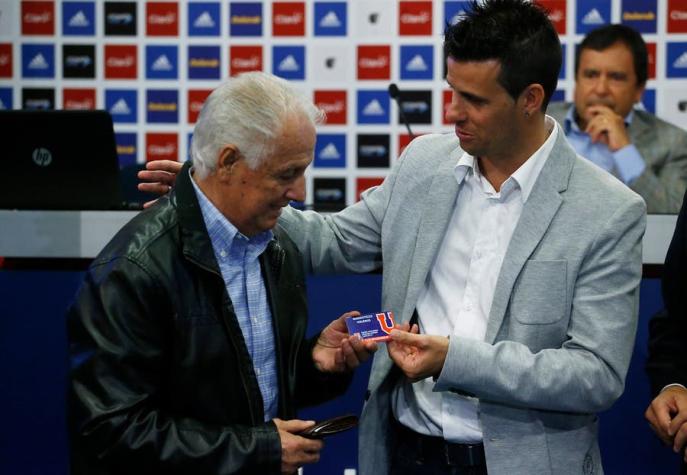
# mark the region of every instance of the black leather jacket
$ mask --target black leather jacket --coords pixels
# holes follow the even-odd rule
[[[71,380],[69,396],[72,473],[96,474],[133,473],[182,473],[186,474],[275,473],[280,471],[281,447],[275,424],[264,421],[262,399],[250,357],[219,270],[188,173],[188,164],[180,173],[175,191],[155,206],[137,216],[120,231],[93,262],[68,316],[71,363]],[[307,312],[302,261],[292,241],[280,229],[274,229],[275,237],[260,260],[273,318],[279,380],[279,418],[295,418],[297,407],[317,403],[342,393],[350,381],[350,375],[326,375],[314,369],[311,354],[316,337],[306,341]]]

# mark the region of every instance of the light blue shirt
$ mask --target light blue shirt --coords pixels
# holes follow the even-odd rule
[[[580,129],[575,120],[575,107],[573,103],[567,114],[563,126],[565,134],[568,140],[578,154],[588,159],[597,165],[613,174],[627,185],[631,185],[644,171],[646,167],[645,161],[634,144],[630,144],[613,153],[605,144],[599,142],[595,143],[591,141],[590,135]],[[633,111],[630,112],[625,119],[625,123],[628,127],[633,119]]]
[[[263,400],[264,420],[268,421],[277,416],[278,406],[278,388],[275,343],[270,308],[258,258],[264,252],[273,235],[270,230],[249,238],[243,235],[210,201],[191,178],[201,211],[224,282],[251,358]]]

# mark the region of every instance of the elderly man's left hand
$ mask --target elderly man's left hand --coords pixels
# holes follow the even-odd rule
[[[357,336],[349,336],[345,319],[352,316],[359,316],[361,312],[351,311],[344,314],[323,329],[313,350],[313,360],[318,370],[325,372],[342,372],[356,368],[370,357],[378,348],[375,342],[362,340]]]

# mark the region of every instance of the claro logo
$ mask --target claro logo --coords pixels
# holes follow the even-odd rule
[[[53,158],[51,153],[48,149],[44,148],[37,148],[33,150],[32,156],[33,162],[37,165],[41,167],[45,167],[49,166],[52,162]]]

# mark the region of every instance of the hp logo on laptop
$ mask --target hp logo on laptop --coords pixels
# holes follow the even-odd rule
[[[35,164],[42,167],[48,167],[52,162],[52,156],[51,152],[47,149],[43,148],[36,148],[32,154],[32,158]]]

